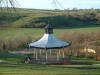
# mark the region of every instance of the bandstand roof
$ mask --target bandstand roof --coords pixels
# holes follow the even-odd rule
[[[39,40],[29,44],[30,48],[37,48],[46,49],[44,48],[49,49],[63,48],[71,45],[70,44],[70,43],[62,41],[61,41],[56,38],[55,37],[53,34],[53,28],[49,25],[48,24],[45,28],[45,32],[42,38]]]

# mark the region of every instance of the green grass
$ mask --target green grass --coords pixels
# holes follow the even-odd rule
[[[56,66],[52,66],[42,65],[38,65],[32,64],[34,65],[30,64],[0,64],[0,75],[100,75],[100,66],[96,65],[70,65]]]
[[[35,28],[37,29],[33,28],[7,28],[0,30],[0,37],[12,37],[16,35],[28,36],[32,35],[30,36],[36,36],[37,34],[37,36],[41,34],[42,35],[43,35],[43,31],[44,30],[40,29]]]
[[[32,64],[28,64],[16,63],[5,59],[9,58],[12,59],[10,58],[15,58],[20,60],[24,58],[25,58],[25,56],[18,54],[13,54],[6,52],[0,52],[0,58],[4,58],[1,60],[5,60],[13,63],[1,63],[0,61],[0,75],[100,75],[100,61],[95,61],[87,58],[79,57],[74,57],[70,58],[72,59],[72,62],[79,62],[79,64],[73,65],[74,64],[70,65],[54,65],[56,66],[52,65],[48,65]],[[83,62],[85,63],[81,65],[80,62],[80,61]],[[87,65],[88,62],[92,64],[90,65],[91,64]],[[18,61],[16,60],[15,60],[16,62]]]
[[[8,37],[12,38],[14,36],[19,35],[26,36],[39,37],[37,36],[42,37],[44,33],[44,28],[3,28],[5,29],[0,29],[0,38],[10,38]],[[70,28],[72,29],[68,28],[56,29],[54,29],[54,32],[55,36],[59,37],[59,35],[60,35],[67,32],[73,31],[77,31],[83,33],[89,33],[93,32],[100,31],[100,27],[91,27],[89,28]]]
[[[73,56],[71,57],[72,61],[71,59],[73,65],[91,65],[100,64],[100,61],[96,61],[93,59],[88,58],[84,57],[77,57]]]
[[[19,54],[12,54],[8,52],[2,51],[0,53],[0,60],[4,61],[6,63],[20,63],[25,60],[26,57],[27,59],[27,56]]]

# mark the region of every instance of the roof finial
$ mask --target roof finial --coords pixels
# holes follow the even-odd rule
[[[48,24],[45,28],[45,33],[48,34],[52,34],[53,32],[53,27],[50,27],[52,26]]]

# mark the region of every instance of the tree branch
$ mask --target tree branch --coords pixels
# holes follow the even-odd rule
[[[9,11],[9,8],[13,8],[15,12],[16,11],[17,13],[16,7],[20,6],[18,2],[15,0],[0,0],[0,6],[2,11],[2,7],[7,7],[7,11]]]

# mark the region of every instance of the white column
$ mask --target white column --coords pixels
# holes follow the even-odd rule
[[[60,59],[60,49],[58,49],[57,56],[57,61],[61,60]]]
[[[63,46],[63,59],[65,57],[64,50],[64,43]]]
[[[47,53],[47,49],[46,51],[46,63],[48,59]]]
[[[50,56],[51,54],[51,48],[50,50]]]
[[[65,58],[64,47],[63,45],[63,58]]]
[[[63,58],[65,58],[64,46],[63,49]]]
[[[63,59],[65,56],[65,54],[63,50]]]
[[[36,51],[36,61],[37,59],[37,49]]]
[[[40,57],[41,55],[41,48],[40,50]]]
[[[59,50],[59,58],[60,56],[60,48]]]
[[[36,55],[36,51],[34,47],[34,59]]]
[[[59,49],[57,52],[57,61],[59,61]]]

